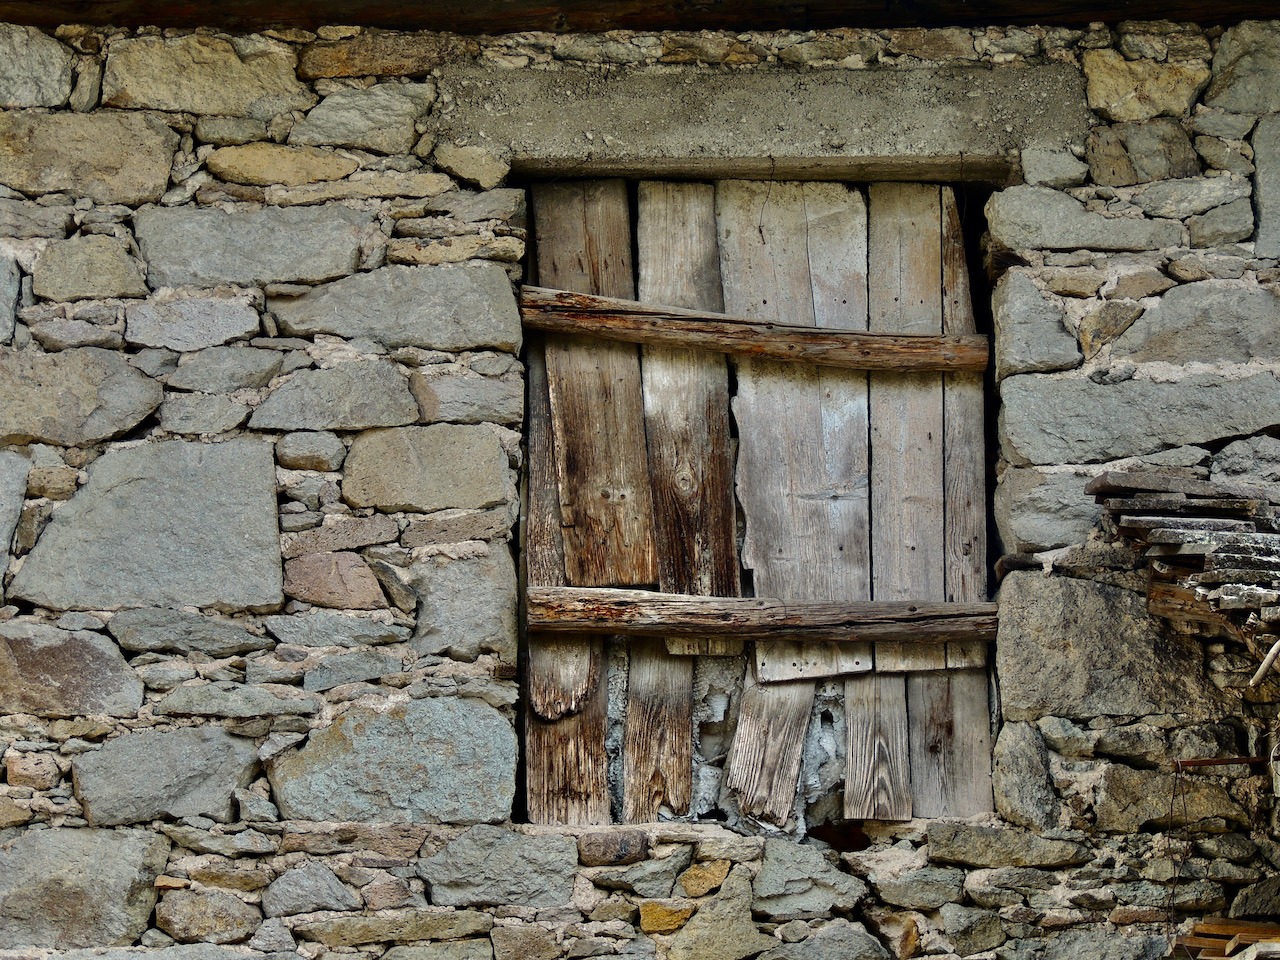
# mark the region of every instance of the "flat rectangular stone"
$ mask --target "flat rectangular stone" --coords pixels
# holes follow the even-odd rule
[[[1016,166],[1009,153],[1024,146],[1083,146],[1090,122],[1080,70],[1063,64],[1010,67],[955,66],[897,71],[768,72],[734,74],[643,72],[609,75],[576,70],[499,72],[461,65],[442,66],[438,80],[440,99],[454,108],[431,118],[438,141],[508,145],[515,173],[571,172],[575,175],[795,177],[805,175],[857,179],[981,179],[1008,183]]]
[[[1280,257],[1280,118],[1274,115],[1263,118],[1253,136],[1256,170],[1254,200],[1257,222],[1257,238],[1255,242],[1255,254],[1259,257],[1273,258]]]

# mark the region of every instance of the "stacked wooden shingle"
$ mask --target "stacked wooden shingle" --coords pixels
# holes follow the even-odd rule
[[[1177,937],[1170,957],[1206,960],[1213,958],[1234,958],[1240,960],[1280,956],[1280,925],[1264,922],[1219,918],[1210,918],[1196,924],[1191,934]]]

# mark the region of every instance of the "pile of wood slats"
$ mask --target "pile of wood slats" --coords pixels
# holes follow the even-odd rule
[[[1262,485],[1208,480],[1205,468],[1146,467],[1141,469],[1103,472],[1085,487],[1105,508],[1111,533],[1127,538],[1149,558],[1149,611],[1196,632],[1227,637],[1243,643],[1264,662],[1273,649],[1280,653],[1280,519],[1280,494]]]
[[[1176,937],[1171,957],[1180,959],[1237,958],[1241,960],[1269,957],[1280,957],[1280,925],[1274,923],[1222,918],[1210,918],[1196,924],[1192,934]]]

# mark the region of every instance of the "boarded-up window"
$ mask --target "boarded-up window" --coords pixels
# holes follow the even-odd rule
[[[526,755],[529,815],[536,822],[609,822],[604,635],[627,634],[629,663],[621,770],[621,817],[630,823],[688,810],[691,773],[691,656],[746,653],[741,712],[724,774],[744,813],[781,824],[791,812],[816,678],[843,677],[848,735],[844,813],[849,819],[965,816],[991,809],[986,647],[996,619],[986,594],[983,384],[988,345],[976,335],[954,195],[937,185],[746,182],[637,184],[634,209],[623,181],[546,183],[533,189],[538,287],[524,291],[525,325],[548,332],[529,338],[529,481],[525,545],[528,623]]]

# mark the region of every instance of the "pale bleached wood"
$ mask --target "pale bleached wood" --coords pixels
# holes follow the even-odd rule
[[[526,791],[530,821],[534,823],[579,825],[606,824],[611,820],[608,787],[608,766],[604,743],[607,721],[607,683],[596,682],[579,713],[548,723],[530,712],[526,717]],[[592,651],[600,650],[598,643],[591,643]],[[597,676],[603,673],[602,664],[594,672]]]
[[[568,582],[581,585],[644,584],[658,580],[652,536],[653,518],[644,450],[644,431],[638,351],[631,345],[578,338],[553,337],[547,340],[546,356],[555,444],[555,459]],[[626,187],[622,181],[565,182],[536,186],[533,193],[540,279],[545,283],[582,293],[633,297],[630,216]]]
[[[586,634],[599,633],[654,637],[700,637],[726,631],[740,638],[776,641],[785,638],[805,638],[819,643],[836,640],[850,643],[897,639],[906,644],[935,644],[968,639],[994,639],[997,623],[997,605],[993,603],[958,604],[942,602],[882,601],[801,601],[762,597],[703,597],[652,591],[614,588],[530,587],[527,593],[527,620],[530,631]]]
[[[848,728],[844,812],[845,819],[904,819],[910,817],[912,808],[907,719],[905,711],[898,708],[906,702],[905,679],[902,675],[876,672],[847,678],[844,683],[846,719]]]
[[[839,670],[841,675],[866,672],[874,668],[871,652],[866,641],[858,640],[850,656],[827,646],[841,641],[777,641],[757,640],[756,645],[756,664],[759,683],[765,684],[804,679],[816,679],[833,676],[833,670]]]
[[[526,328],[556,333],[585,335],[615,340],[798,362],[839,369],[897,371],[982,371],[990,361],[988,339],[975,335],[947,335],[901,334],[838,329],[817,329],[771,322],[761,322],[661,304],[661,300],[638,301],[590,296],[542,287],[524,287],[521,298],[522,317]],[[841,308],[832,319],[847,320]]]
[[[945,567],[946,599],[955,602],[975,602],[987,599],[987,516],[984,402],[984,386],[981,374],[948,373],[944,377],[944,457]],[[974,335],[977,331],[971,295],[959,209],[953,189],[945,186],[942,191],[943,334]],[[950,644],[946,650],[947,668],[979,667],[986,666],[986,643]]]
[[[866,398],[865,378],[858,374],[827,377],[810,367],[787,368],[778,362],[744,358],[738,362],[738,394],[733,404],[739,428],[738,495],[747,521],[742,563],[751,570],[756,593],[798,599],[854,599],[866,596],[865,529],[849,518],[865,514],[866,422],[849,416]],[[849,328],[861,328],[862,317],[849,318],[849,310],[857,311],[865,276],[865,209],[860,194],[839,185],[729,182],[717,185],[716,206],[726,313],[750,319],[807,326],[830,323],[836,306]],[[809,680],[759,685],[753,669],[750,693],[744,695],[738,730],[727,768],[727,784],[739,793],[743,811],[781,824],[790,814],[813,694]],[[840,659],[858,660],[857,652],[829,648],[805,654],[835,654],[834,672],[845,672]]]
[[[643,399],[659,584],[664,591],[695,594],[735,594],[738,586],[734,508],[730,484],[728,371],[724,356],[648,344],[642,348]],[[656,821],[663,805],[676,814],[686,814],[692,791],[692,660],[671,656],[660,640],[632,641],[623,750],[623,809],[625,822]],[[640,298],[717,311],[722,303],[714,218],[713,189],[708,185],[644,182],[638,187],[637,238]]]
[[[986,669],[976,668],[907,674],[908,700],[911,708],[909,730],[912,779],[912,808],[914,817],[967,817],[993,811],[990,723]]]
[[[871,374],[872,516],[873,597],[884,600],[945,600],[943,481],[943,387],[940,373],[900,375]],[[869,326],[878,331],[940,334],[942,326],[942,284],[940,194],[937,186],[917,184],[873,184],[870,189],[869,257],[876,267],[869,279]],[[876,651],[877,671],[935,669],[945,668],[945,650],[909,651],[882,644]]]

